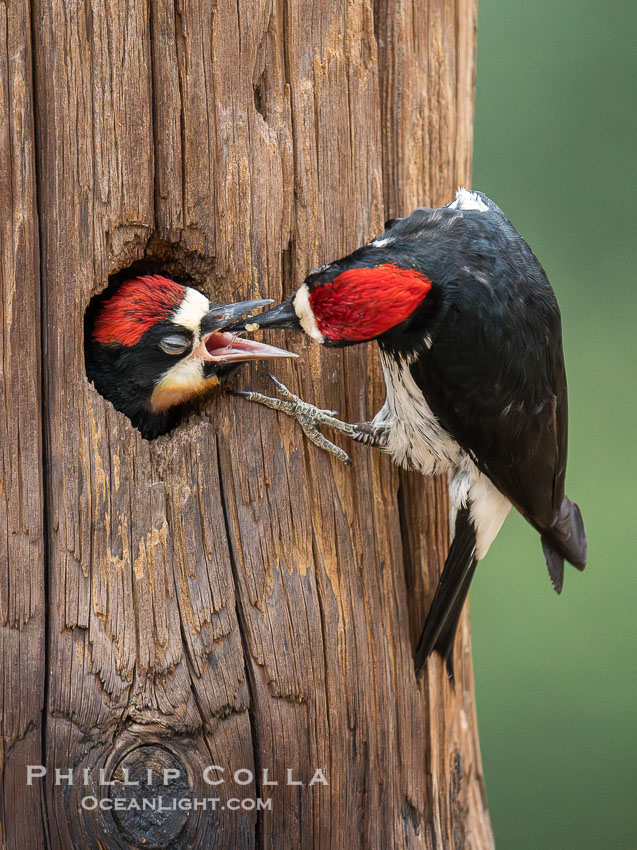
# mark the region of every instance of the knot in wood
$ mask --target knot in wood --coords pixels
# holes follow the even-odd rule
[[[146,745],[128,752],[117,764],[111,778],[116,783],[112,788],[112,797],[125,801],[121,809],[113,809],[113,818],[126,840],[134,846],[151,850],[161,850],[172,847],[185,825],[189,815],[189,808],[180,808],[180,801],[189,799],[191,790],[187,769],[180,759],[172,752],[158,745]]]

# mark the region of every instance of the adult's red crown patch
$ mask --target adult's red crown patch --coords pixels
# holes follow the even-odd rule
[[[424,274],[412,269],[405,269],[391,263],[367,268],[353,268],[341,273],[330,282],[317,286],[310,294],[309,299],[318,329],[324,337],[335,340],[361,341],[375,338],[403,322],[421,303],[431,288],[431,281]]]

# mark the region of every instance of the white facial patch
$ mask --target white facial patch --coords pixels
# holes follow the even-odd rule
[[[163,411],[168,409],[206,391],[220,382],[215,375],[208,378],[204,377],[204,364],[201,358],[191,353],[166,371],[155,387],[151,399],[151,407],[156,411]],[[205,295],[187,286],[185,296],[176,312],[171,318],[172,323],[188,329],[194,334],[193,351],[198,347],[201,320],[211,307]]]
[[[297,292],[294,299],[293,304],[297,316],[298,316],[301,326],[306,333],[315,340],[320,343],[324,343],[324,338],[317,326],[314,314],[311,307],[309,299],[309,287],[304,283]]]
[[[179,307],[176,313],[172,316],[171,321],[192,331],[193,333],[198,334],[202,317],[210,310],[210,304],[207,298],[201,293],[187,286],[186,294]]]
[[[470,191],[461,186],[456,193],[456,200],[450,204],[446,208],[464,210],[474,210],[482,212],[486,212],[490,209],[481,199],[477,193]]]
[[[219,383],[218,378],[214,375],[208,378],[204,377],[204,360],[192,354],[178,362],[165,373],[155,387],[151,397],[151,406],[154,411],[163,411],[204,392]]]

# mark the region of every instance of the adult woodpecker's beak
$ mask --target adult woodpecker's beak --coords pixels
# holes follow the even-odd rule
[[[256,330],[278,328],[283,328],[300,329],[301,325],[293,304],[293,296],[289,299],[273,308],[258,315],[251,324],[250,329]],[[250,320],[235,323],[229,330],[237,331],[246,329],[246,324],[250,324]]]
[[[248,317],[241,322],[236,320],[248,316],[256,310],[272,303],[272,300],[254,300],[225,305],[216,305],[202,318],[200,327],[201,339],[193,354],[205,361],[219,363],[219,364],[277,358],[297,358],[297,354],[252,340],[243,338],[238,335],[239,331],[246,329],[246,324],[253,330]],[[229,327],[235,321],[235,326]]]

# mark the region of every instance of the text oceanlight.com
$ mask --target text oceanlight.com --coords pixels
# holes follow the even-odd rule
[[[179,799],[165,798],[161,796],[134,798],[109,797],[101,798],[91,795],[82,798],[80,802],[82,808],[90,811],[98,809],[105,811],[155,811],[164,812],[201,810],[206,811],[225,810],[258,811],[272,809],[272,798],[230,798],[226,800],[219,798],[196,798],[184,797]]]

